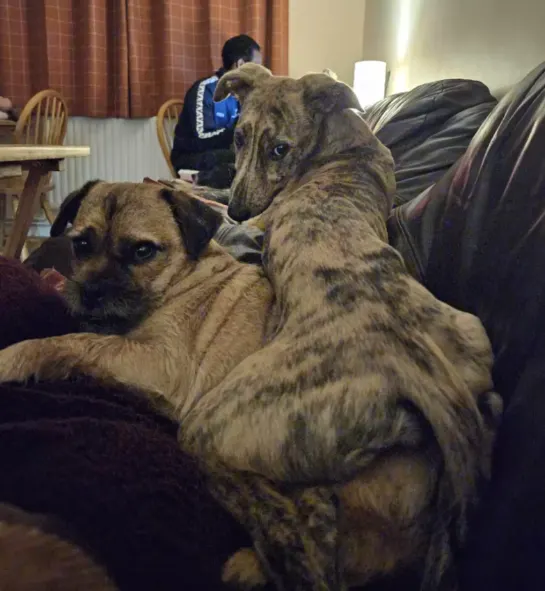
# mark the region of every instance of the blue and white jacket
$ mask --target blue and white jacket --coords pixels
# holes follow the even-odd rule
[[[219,149],[228,149],[232,146],[234,129],[239,115],[239,104],[235,97],[231,96],[220,102],[215,103],[213,97],[219,79],[225,71],[219,70],[215,75],[199,80],[193,84],[186,94],[183,108],[176,129],[171,159],[174,163],[178,153],[196,153]]]

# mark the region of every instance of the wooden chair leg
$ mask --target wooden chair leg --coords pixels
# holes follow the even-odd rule
[[[43,192],[40,198],[41,207],[50,225],[52,225],[55,220],[56,216],[54,211],[49,202],[48,199],[47,193]]]
[[[29,252],[26,240],[24,244],[21,251],[20,260],[23,261],[29,256]],[[15,219],[18,208],[18,198],[13,196],[12,201],[12,207],[13,219]]]
[[[43,192],[40,197],[40,204],[48,222],[52,225],[54,221],[56,216],[54,211],[48,201],[47,193]],[[22,248],[20,257],[22,261],[26,260],[30,253],[28,247],[27,242],[25,242]],[[15,218],[18,206],[18,197],[13,197],[12,204],[12,210]],[[0,251],[2,250],[1,246],[3,243],[3,234],[4,233],[0,232],[0,239],[2,239],[2,242],[0,242]]]
[[[12,229],[13,232],[13,222],[16,217],[18,209],[18,206],[19,202],[18,197],[14,196],[13,195],[11,202],[11,209]],[[6,240],[6,245],[9,238],[9,234]],[[3,253],[7,255],[7,252]]]
[[[7,257],[19,258],[23,249],[29,229],[37,209],[40,204],[40,197],[44,183],[44,171],[38,166],[30,168],[24,188],[21,194],[15,215],[12,228],[6,244],[5,253]]]
[[[6,216],[7,216],[6,209],[6,196],[1,194],[0,195],[0,254],[3,250],[5,236]]]

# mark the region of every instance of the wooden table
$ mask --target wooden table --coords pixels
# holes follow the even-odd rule
[[[86,146],[49,146],[27,145],[0,145],[0,179],[22,176],[24,171],[29,171],[25,183],[24,188],[19,198],[19,203],[11,231],[3,255],[19,259],[31,225],[40,203],[40,196],[43,191],[43,187],[48,175],[52,171],[59,171],[62,161],[66,158],[90,156],[90,148]]]

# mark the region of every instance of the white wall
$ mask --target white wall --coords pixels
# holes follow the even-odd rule
[[[391,74],[388,92],[402,91],[432,80],[461,77],[483,81],[499,95],[545,59],[545,0],[366,0],[363,58],[387,61]]]
[[[319,72],[326,68],[333,70],[341,80],[349,84],[353,84],[353,75],[354,63],[362,58],[365,6],[366,0],[290,0],[289,11],[289,75],[297,78],[309,72]]]

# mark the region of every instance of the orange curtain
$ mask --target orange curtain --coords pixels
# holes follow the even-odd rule
[[[178,97],[183,98],[185,92],[194,81],[213,72],[221,66],[221,50],[224,43],[229,37],[242,33],[252,36],[262,47],[266,64],[277,74],[286,74],[288,66],[288,0],[131,0],[128,4],[128,30],[131,116],[146,117],[155,114],[162,103],[169,98]]]
[[[126,16],[126,0],[9,0],[0,2],[0,94],[7,96],[18,106],[22,107],[31,96],[42,89],[51,88],[60,92],[68,102],[70,114],[101,117],[112,116],[129,117],[129,89]]]
[[[154,115],[165,100],[175,97],[183,97],[189,86],[198,78],[210,74],[221,65],[221,47],[230,36],[245,32],[255,38],[262,47],[266,64],[277,74],[287,73],[288,25],[288,0],[5,0],[0,3],[0,95],[9,97],[18,106],[22,106],[35,93],[46,88],[52,88],[60,92],[68,102],[70,114],[99,117],[148,117]]]

